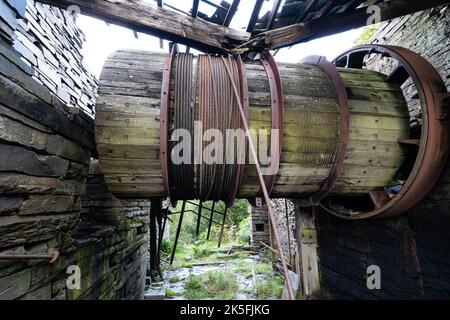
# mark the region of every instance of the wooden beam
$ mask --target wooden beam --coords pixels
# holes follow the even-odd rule
[[[157,219],[161,216],[162,212],[162,203],[161,199],[155,198],[151,200],[149,230],[150,228],[149,237],[149,257],[150,273],[152,277],[161,276],[160,263],[158,256],[158,241],[160,241],[157,236]]]
[[[299,273],[301,277],[302,292],[305,299],[310,299],[312,296],[320,291],[320,278],[317,248],[317,234],[315,224],[315,217],[314,209],[310,208],[301,208],[296,205],[296,211],[297,237],[296,235],[298,252],[297,263],[297,273]]]
[[[179,237],[181,230],[181,229],[183,218],[185,211],[186,201],[183,201],[179,219],[177,228],[176,235],[173,246],[172,253],[170,260],[170,265],[174,264],[173,263],[176,252],[177,242],[178,244]]]
[[[268,23],[266,27],[267,30],[270,30],[272,27],[277,15],[282,1],[280,0],[275,0],[271,11],[269,15]]]
[[[247,29],[247,32],[253,32],[254,28],[256,24],[263,4],[265,0],[257,0],[252,13]]]
[[[223,25],[227,27],[229,27],[230,24],[237,11],[238,7],[240,3],[240,0],[233,0],[233,2],[228,12],[224,22]]]
[[[213,201],[212,204],[210,219],[208,227],[207,238],[208,241],[209,239],[211,230],[213,219],[215,203],[217,202]]]
[[[307,0],[307,1],[304,8],[301,12],[296,19],[296,22],[299,22],[303,20],[303,19],[307,14],[312,7],[317,1],[318,0]]]
[[[198,13],[199,5],[200,0],[193,0],[193,4],[192,8],[191,15],[193,18],[196,18]]]
[[[294,45],[303,42],[349,30],[355,28],[366,26],[368,19],[373,13],[367,13],[367,8],[360,8],[348,13],[334,15],[304,23],[301,22],[293,25],[264,32],[259,34],[251,39],[245,44],[238,46],[238,49],[244,50],[249,49],[276,49]],[[381,22],[427,9],[450,3],[448,0],[434,0],[413,2],[404,0],[391,0],[379,4],[381,16]]]
[[[156,4],[141,0],[40,0],[35,1],[66,9],[69,5],[75,5],[79,6],[82,14],[103,20],[110,23],[126,27],[134,30],[138,32],[144,33],[189,46],[203,51],[223,53],[228,51],[234,44],[244,42],[249,39],[249,34],[238,30],[230,29],[226,27],[208,22],[198,18],[194,18],[163,8],[158,8]]]

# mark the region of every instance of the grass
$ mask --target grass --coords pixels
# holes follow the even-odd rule
[[[210,256],[211,254],[211,247],[207,245],[199,245],[197,246],[192,246],[192,253],[195,258],[199,259]]]
[[[245,260],[237,260],[235,263],[235,272],[244,275],[246,278],[250,278],[252,275],[253,263],[249,261]]]
[[[280,299],[284,285],[284,279],[273,270],[272,265],[268,259],[272,254],[265,252],[263,255],[263,260],[248,259],[253,253],[245,251],[237,251],[227,256],[226,252],[216,250],[217,244],[214,242],[208,242],[200,240],[188,245],[180,246],[177,250],[177,255],[173,265],[166,267],[174,270],[185,268],[189,268],[198,263],[212,263],[225,261],[233,266],[233,269],[223,270],[217,270],[204,273],[200,275],[190,275],[186,280],[184,286],[184,292],[177,292],[169,289],[166,293],[167,297],[170,298],[176,295],[182,295],[187,299],[219,299],[230,300],[236,298],[237,293],[243,293],[262,300],[270,298]],[[236,276],[238,274],[248,279],[253,278],[253,269],[256,276],[256,288],[239,289]],[[168,283],[173,284],[181,281],[177,276],[173,276],[167,279]],[[226,244],[221,248],[227,248]]]
[[[270,298],[279,299],[281,298],[282,293],[284,285],[284,278],[278,275],[276,276],[261,278],[257,279],[256,290],[257,298],[262,300]]]
[[[176,276],[172,276],[168,278],[167,281],[172,284],[175,283],[179,282],[181,280]]]
[[[184,287],[185,291],[184,293],[186,298],[191,300],[194,299],[203,299],[207,298],[214,299],[223,299],[227,300],[234,299],[239,287],[233,274],[228,271],[221,271],[219,272],[210,272],[200,275],[201,276],[190,275],[187,280]]]
[[[172,289],[168,288],[166,290],[166,297],[168,298],[172,298],[178,295],[178,292]]]
[[[263,275],[269,275],[274,273],[274,271],[272,265],[268,263],[259,263],[255,266],[255,270],[256,274]]]
[[[248,258],[251,254],[251,252],[247,251],[237,251],[227,256],[231,259],[243,259]]]

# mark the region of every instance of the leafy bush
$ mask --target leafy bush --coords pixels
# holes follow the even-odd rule
[[[375,35],[378,29],[378,24],[373,24],[375,25],[371,25],[364,28],[362,33],[354,42],[355,45],[361,45],[370,43],[370,42]]]
[[[193,246],[192,249],[193,255],[194,257],[199,259],[210,255],[211,253],[211,249],[209,246],[205,245],[199,245],[197,246]]]
[[[247,209],[248,205],[247,200],[240,199],[235,201],[235,203],[233,207],[228,208],[222,242],[223,243],[231,242],[235,241],[236,233],[241,222],[250,216]],[[197,238],[196,234],[198,214],[198,206],[192,204],[186,203],[185,210],[190,212],[185,212],[181,228],[179,243],[187,243],[187,244],[195,242]],[[200,230],[200,239],[206,239],[209,224],[210,210],[212,206],[212,201],[203,202],[202,216],[207,217],[201,219]],[[176,214],[172,216],[173,221],[171,224],[171,239],[174,239],[179,220],[180,214]],[[221,228],[219,225],[213,224],[210,233],[210,239],[216,241],[218,240]],[[225,204],[221,201],[215,203],[215,211],[221,212],[225,212]],[[213,215],[213,220],[222,223],[223,215],[215,212]],[[181,212],[182,201],[178,201],[178,206],[171,212]]]
[[[238,242],[242,244],[250,244],[251,237],[250,232],[250,216],[248,216],[248,217],[241,221],[238,227],[237,233],[236,236]]]
[[[162,252],[166,253],[170,253],[172,250],[172,244],[169,240],[165,239],[163,239],[161,243],[161,248]]]

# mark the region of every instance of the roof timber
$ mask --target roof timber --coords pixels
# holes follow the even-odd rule
[[[87,15],[106,21],[106,22],[130,28],[136,31],[152,35],[192,47],[202,51],[223,53],[228,51],[235,45],[246,41],[251,37],[249,33],[232,29],[197,18],[181,14],[164,8],[158,7],[153,3],[141,0],[35,0],[39,2],[62,8],[66,8],[71,5],[76,5],[81,8],[81,13]]]
[[[169,5],[160,0],[36,0],[45,3],[66,9],[70,5],[78,5],[83,13],[103,20],[107,22],[127,27],[136,31],[149,34],[209,53],[241,53],[247,51],[258,51],[270,49],[278,49],[299,43],[345,31],[354,28],[365,26],[372,12],[367,13],[367,7],[375,3],[381,10],[381,21],[387,20],[441,5],[450,3],[450,0],[426,0],[418,1],[396,0],[287,0],[283,2],[278,0],[273,0],[273,9],[259,19],[259,14],[263,3],[268,0],[256,0],[252,14],[246,32],[232,29],[227,27],[240,4],[240,0],[232,0],[222,1],[220,5],[207,0],[192,0],[192,8],[189,13],[179,13],[180,9],[168,10]],[[211,4],[222,11],[210,17],[198,11],[198,6],[202,1]],[[155,3],[164,4],[158,8]]]
[[[318,38],[349,30],[355,28],[366,26],[369,18],[374,12],[367,12],[367,7],[363,7],[352,11],[348,13],[334,15],[319,19],[306,22],[302,22],[260,33],[253,37],[245,44],[238,46],[237,52],[246,50],[277,49]],[[381,16],[381,22],[430,8],[450,3],[449,0],[408,1],[404,0],[390,0],[378,4]],[[306,2],[310,4],[314,3],[314,0]]]

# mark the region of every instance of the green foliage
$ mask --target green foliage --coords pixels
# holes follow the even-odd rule
[[[178,293],[175,290],[168,288],[166,290],[166,296],[167,298],[171,298],[175,297]]]
[[[176,276],[172,276],[167,279],[168,282],[174,284],[172,283],[176,283],[180,281],[180,279]]]
[[[161,248],[162,252],[166,253],[170,253],[172,250],[172,244],[169,240],[165,239],[163,239],[161,243]]]
[[[373,24],[375,25],[372,25],[365,27],[362,33],[354,42],[355,46],[356,45],[368,44],[372,40],[376,33],[378,29],[378,24]]]
[[[250,256],[251,254],[250,252],[246,251],[237,251],[233,253],[228,255],[228,259],[236,259],[234,260],[240,259],[244,259]]]
[[[252,274],[253,265],[250,261],[242,260],[237,260],[235,263],[235,272],[242,275],[243,276],[248,279],[253,277],[253,272]]]
[[[200,276],[197,276],[190,274],[185,283],[184,289],[187,290],[197,290],[201,289],[202,285],[202,280]]]
[[[203,299],[207,298],[216,299],[225,299],[227,300],[235,298],[235,294],[239,287],[233,274],[227,271],[221,271],[219,272],[209,272],[200,276],[190,275],[187,279],[184,287],[185,291],[184,294],[187,299]]]
[[[272,265],[268,263],[259,263],[255,266],[255,270],[256,274],[260,274],[269,275],[273,273],[274,273],[274,271]]]
[[[250,216],[248,216],[240,222],[238,227],[236,236],[238,243],[245,244],[250,244],[251,237],[250,232],[250,220],[251,220]]]
[[[210,246],[203,244],[202,245],[194,246],[192,248],[193,256],[198,259],[200,259],[208,256],[211,254],[211,250]]]
[[[284,286],[284,278],[277,275],[277,276],[261,278],[257,279],[256,291],[258,299],[266,299],[270,298],[281,299],[282,293]]]
[[[235,270],[237,273],[241,273],[250,271],[250,273],[253,267],[253,264],[249,261],[243,260],[239,260],[235,263],[236,267]]]
[[[247,200],[241,200],[235,200],[235,205],[227,209],[227,220],[226,218],[222,243],[229,242],[234,242],[236,237],[236,231],[243,220],[245,220],[249,215],[247,210],[248,204]],[[180,234],[179,243],[194,243],[196,240],[196,232],[198,213],[198,207],[192,204],[186,203]],[[205,217],[201,219],[200,228],[200,239],[206,240],[209,223],[209,218],[211,213],[212,201],[203,202],[202,216]],[[171,216],[173,220],[170,233],[171,239],[174,239],[178,225],[180,214],[176,214]],[[213,223],[210,234],[210,239],[216,241],[218,240],[221,226]],[[225,204],[221,201],[215,203],[215,211],[221,212],[225,212]],[[221,223],[223,219],[223,215],[216,212],[213,215],[213,220]],[[171,211],[173,212],[180,212],[182,207],[182,201],[178,201],[177,207]],[[248,229],[248,234],[251,232]]]
[[[233,207],[228,208],[227,215],[227,225],[230,226],[235,226],[237,227],[243,220],[249,216],[248,209],[248,204],[247,200],[241,199],[237,200],[236,200]],[[216,207],[218,207],[218,211],[224,212],[225,208],[225,204],[222,202],[216,203]]]

